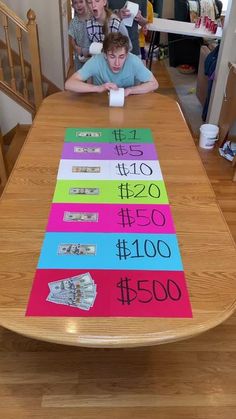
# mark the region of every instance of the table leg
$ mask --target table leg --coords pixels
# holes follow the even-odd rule
[[[150,44],[149,47],[147,59],[147,63],[146,63],[148,68],[151,70],[153,55],[155,44],[155,33],[157,32],[153,31],[152,31]]]

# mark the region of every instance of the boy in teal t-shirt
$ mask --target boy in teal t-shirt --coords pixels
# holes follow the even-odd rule
[[[98,92],[96,93],[112,90],[116,90],[122,86],[125,90],[125,96],[132,94],[139,94],[151,92],[158,88],[158,83],[151,71],[146,68],[139,57],[129,53],[129,38],[118,32],[108,34],[103,43],[103,53],[93,57],[85,63],[82,69],[73,74],[66,82],[65,86],[66,90],[74,91],[80,93]],[[85,82],[92,77],[92,83]]]

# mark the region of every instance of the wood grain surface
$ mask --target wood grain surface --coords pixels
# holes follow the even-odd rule
[[[186,124],[176,103],[169,98],[156,94],[127,98],[125,108],[109,108],[107,95],[79,95],[63,92],[48,97],[41,106],[0,202],[0,324],[6,328],[27,336],[43,340],[71,345],[98,347],[126,347],[152,345],[180,340],[203,332],[219,324],[231,315],[235,308],[236,274],[236,258],[235,245],[222,215]],[[163,174],[167,189],[180,247],[193,311],[193,319],[127,318],[25,318],[25,311],[41,247],[56,181],[56,177],[66,127],[148,127],[153,131]]]

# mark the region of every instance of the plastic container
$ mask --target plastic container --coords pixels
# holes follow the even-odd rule
[[[214,146],[218,138],[217,138],[219,131],[219,127],[215,125],[211,124],[203,124],[200,128],[200,134],[199,145],[201,148],[208,149],[212,149]]]

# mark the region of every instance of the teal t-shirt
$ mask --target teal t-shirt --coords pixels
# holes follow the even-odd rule
[[[124,65],[119,73],[114,73],[111,71],[103,53],[94,56],[86,62],[82,68],[78,72],[83,81],[87,81],[91,76],[93,80],[93,84],[97,85],[101,85],[105,83],[110,82],[115,83],[118,87],[122,87],[124,88],[133,86],[143,82],[147,82],[151,80],[152,75],[151,71],[146,68],[139,57],[136,56],[131,53],[128,53],[127,58]]]

